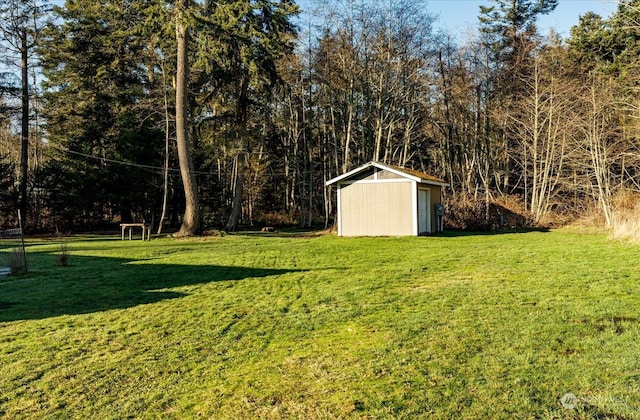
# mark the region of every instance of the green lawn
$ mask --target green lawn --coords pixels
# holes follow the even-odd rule
[[[183,240],[121,241],[115,237],[76,238],[69,242],[71,267],[56,266],[60,245],[45,241],[29,243],[30,275],[0,280],[0,418],[125,418],[383,418],[640,418],[640,246],[608,241],[604,235],[564,230],[547,232],[405,238],[347,238],[257,234]]]

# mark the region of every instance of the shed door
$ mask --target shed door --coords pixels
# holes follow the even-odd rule
[[[430,225],[431,227],[430,212],[430,190],[426,189],[418,189],[418,234],[431,233]]]

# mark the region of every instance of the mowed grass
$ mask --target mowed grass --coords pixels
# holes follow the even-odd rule
[[[359,238],[247,235],[182,240],[122,241],[114,237],[75,238],[69,242],[71,267],[57,267],[58,243],[32,242],[28,248],[30,275],[0,280],[0,417],[13,418],[318,418],[595,418],[640,419],[640,246],[608,241],[604,235],[564,230],[549,232],[397,238]]]

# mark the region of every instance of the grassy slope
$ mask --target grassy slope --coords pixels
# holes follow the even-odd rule
[[[640,246],[607,242],[603,235],[562,232],[423,238],[315,238],[244,236],[176,241],[162,238],[148,243],[98,239],[77,240],[70,243],[72,267],[56,267],[56,244],[33,244],[29,250],[32,273],[26,278],[0,279],[0,416],[15,417],[191,417],[342,418],[346,417],[523,418],[640,418]],[[581,399],[574,410],[561,407],[560,398],[569,391]]]

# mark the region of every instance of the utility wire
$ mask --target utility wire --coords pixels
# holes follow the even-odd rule
[[[54,144],[49,144],[50,147],[53,147],[61,152],[86,158],[91,159],[105,163],[115,164],[149,170],[156,171],[160,173],[164,172],[165,168],[159,166],[147,165],[101,157],[87,154],[69,149],[63,146]],[[192,171],[189,173],[197,175],[216,176],[220,174],[228,175],[229,173],[225,171],[217,172]],[[166,168],[172,172],[180,172],[180,169],[176,168]],[[299,171],[298,174],[307,174],[313,171]],[[277,173],[281,175],[286,175],[283,173]]]
[[[147,169],[157,171],[164,171],[166,168],[156,166],[140,164],[132,162],[123,161],[102,157],[87,154],[69,149],[63,146],[50,144],[49,146],[51,146],[62,152],[73,155],[75,155],[102,162],[117,164],[126,166],[135,167],[143,169]],[[179,172],[179,169],[173,168],[168,168],[168,171]],[[197,174],[204,174],[208,175],[210,173],[199,172],[201,173],[195,172]]]

